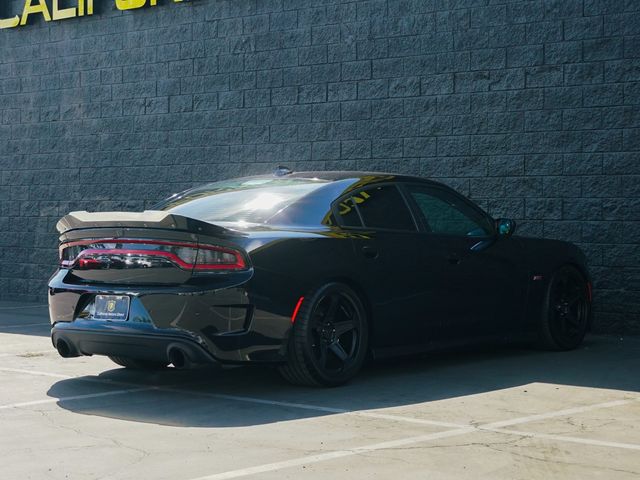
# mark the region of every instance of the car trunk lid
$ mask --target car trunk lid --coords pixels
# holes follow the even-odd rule
[[[234,242],[242,234],[219,226],[191,218],[160,211],[146,211],[141,213],[119,212],[72,212],[58,221],[57,228],[60,233],[60,267],[69,270],[80,282],[120,284],[184,284],[194,276],[245,270],[249,268],[247,253]]]

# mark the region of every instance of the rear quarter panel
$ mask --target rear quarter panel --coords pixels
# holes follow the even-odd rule
[[[354,265],[353,247],[349,235],[336,231],[322,232],[293,232],[273,234],[251,235],[243,246],[249,254],[255,273],[247,285],[255,307],[290,319],[298,299],[308,293],[314,288],[332,279],[343,278],[352,278],[357,275]]]
[[[278,231],[252,232],[242,240],[242,247],[248,252],[253,268],[253,277],[244,285],[248,298],[248,302],[254,306],[252,330],[261,332],[266,337],[283,339],[279,354],[284,358],[292,325],[292,314],[300,297],[307,295],[315,288],[329,281],[355,277],[353,249],[350,236],[335,229],[327,229],[318,231]]]

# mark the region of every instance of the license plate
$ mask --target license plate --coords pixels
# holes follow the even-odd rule
[[[95,298],[95,311],[93,317],[96,320],[119,321],[126,321],[128,316],[130,299],[127,295],[97,295]]]

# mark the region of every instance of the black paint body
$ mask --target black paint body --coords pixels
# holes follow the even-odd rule
[[[320,221],[336,211],[337,202],[364,185],[385,184],[423,184],[451,190],[437,183],[414,177],[353,172],[308,172],[290,175],[294,178],[319,177],[330,182],[290,208],[292,218],[301,219],[297,225],[223,228],[188,219],[175,228],[147,228],[136,225],[67,225],[60,242],[92,238],[142,238],[222,244],[237,247],[247,254],[250,267],[246,271],[182,277],[163,268],[151,273],[159,277],[140,281],[114,276],[95,282],[72,268],[60,268],[48,282],[53,345],[63,338],[72,348],[69,356],[99,354],[166,360],[169,347],[178,345],[185,350],[193,363],[217,362],[228,363],[261,362],[285,362],[293,312],[299,298],[328,281],[341,281],[351,286],[361,298],[367,310],[370,329],[370,348],[374,356],[401,354],[488,339],[516,339],[535,334],[549,278],[558,267],[572,263],[589,279],[584,256],[576,246],[567,242],[493,234],[484,238],[429,234],[419,223],[416,233],[325,225]],[[126,294],[132,298],[128,322],[93,321],[88,312],[96,294]],[[486,215],[461,195],[459,199]]]

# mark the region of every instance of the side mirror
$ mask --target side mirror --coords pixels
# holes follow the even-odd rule
[[[516,224],[515,220],[510,219],[506,218],[500,218],[496,220],[496,229],[498,236],[503,237],[510,237],[515,232],[516,228]]]

